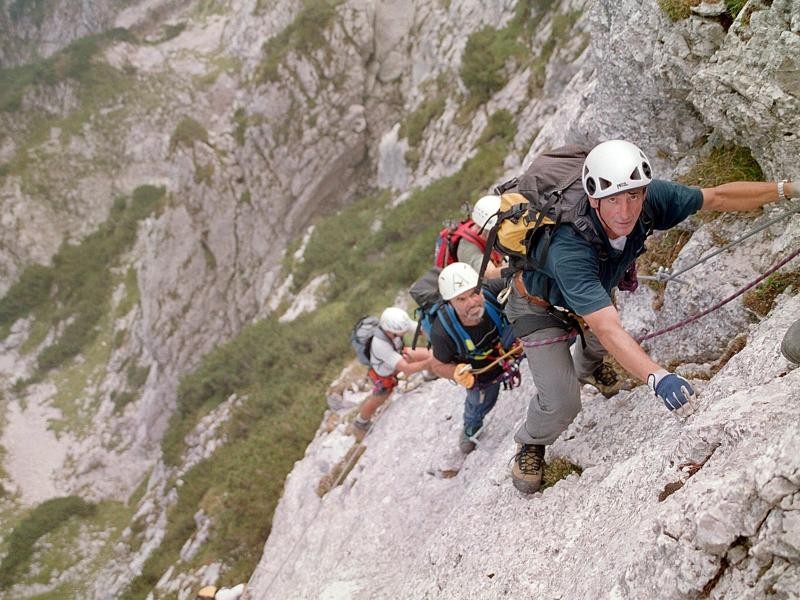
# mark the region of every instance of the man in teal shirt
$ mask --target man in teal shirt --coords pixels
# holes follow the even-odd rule
[[[580,380],[590,380],[607,354],[611,354],[628,372],[646,382],[672,413],[684,418],[693,412],[696,400],[691,384],[684,378],[668,372],[651,359],[622,325],[611,297],[613,289],[644,248],[645,239],[654,231],[672,228],[698,210],[721,211],[753,210],[767,203],[792,197],[794,186],[789,182],[734,182],[711,188],[697,189],[666,181],[653,180],[649,160],[637,146],[621,139],[598,144],[587,156],[582,173],[582,184],[588,197],[589,211],[602,245],[601,249],[585,239],[569,224],[558,225],[540,269],[526,272],[514,288],[506,306],[506,313],[518,337],[527,342],[526,353],[537,392],[529,404],[526,420],[514,436],[519,446],[512,469],[512,479],[516,488],[525,493],[537,492],[541,484],[546,446],[553,443],[580,411]],[[571,356],[568,341],[537,346],[532,344],[562,336],[567,325],[558,322],[547,308],[560,307],[582,318],[588,327],[581,341],[576,342]],[[541,262],[540,248],[533,250]]]

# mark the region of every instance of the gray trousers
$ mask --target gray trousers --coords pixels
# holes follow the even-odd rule
[[[595,335],[587,331],[585,335],[586,349],[582,346],[580,338],[576,339],[570,353],[570,341],[563,341],[541,346],[525,347],[525,352],[537,392],[529,402],[526,419],[515,435],[515,441],[524,444],[547,445],[552,444],[570,424],[581,409],[579,379],[590,375],[602,362],[607,352]],[[525,318],[547,316],[547,310],[522,299],[514,289],[508,299],[505,312],[518,333],[527,331]],[[563,336],[566,330],[559,327],[545,327],[522,336],[523,342],[535,342]]]

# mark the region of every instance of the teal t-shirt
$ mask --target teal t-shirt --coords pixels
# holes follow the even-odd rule
[[[529,293],[546,298],[551,304],[569,309],[581,316],[589,314],[612,304],[610,294],[625,272],[643,250],[646,238],[650,231],[670,229],[700,209],[703,201],[701,190],[672,182],[654,179],[649,185],[645,201],[646,205],[633,231],[628,237],[624,249],[619,251],[611,247],[594,210],[590,210],[592,218],[604,244],[606,258],[601,260],[595,247],[581,236],[569,225],[560,225],[554,233],[544,265],[538,270],[525,272],[524,280]],[[648,214],[652,222],[651,228],[645,223]],[[539,258],[541,248],[537,248],[535,256]]]

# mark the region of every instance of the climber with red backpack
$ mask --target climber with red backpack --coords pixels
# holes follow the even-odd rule
[[[479,270],[487,247],[487,234],[493,223],[490,218],[498,211],[500,197],[492,195],[482,197],[474,206],[471,218],[463,220],[456,225],[449,224],[439,232],[434,251],[434,267],[443,268],[455,262],[467,263],[477,271]],[[499,252],[490,250],[490,259],[485,270],[485,276],[491,279],[500,277],[503,264],[503,256]]]
[[[511,473],[514,486],[524,493],[533,493],[541,487],[546,446],[554,442],[580,411],[580,382],[599,384],[605,355],[611,354],[627,372],[647,383],[672,414],[684,418],[695,412],[696,398],[692,384],[684,377],[669,372],[650,358],[633,337],[623,329],[613,298],[614,291],[644,247],[645,240],[655,231],[674,227],[697,211],[743,211],[795,196],[799,192],[792,182],[737,182],[701,189],[653,178],[650,162],[640,148],[622,139],[603,142],[588,152],[572,145],[539,155],[519,179],[497,188],[502,200],[486,245],[494,249],[502,249],[511,257],[510,268],[514,270],[505,311],[523,345],[537,392],[529,402],[526,420],[514,435],[518,446]]]

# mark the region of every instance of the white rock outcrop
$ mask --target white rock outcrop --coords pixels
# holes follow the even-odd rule
[[[261,563],[248,584],[248,598],[488,598],[492,597],[583,598],[796,598],[800,576],[800,449],[797,436],[800,419],[800,368],[792,368],[779,353],[781,335],[800,314],[800,296],[784,297],[771,318],[749,328],[747,344],[711,381],[695,381],[701,399],[699,412],[680,424],[644,385],[608,400],[584,387],[583,411],[548,451],[547,459],[565,458],[584,469],[529,498],[512,487],[509,462],[516,448],[512,439],[533,390],[525,367],[522,388],[502,394],[479,439],[478,447],[460,466],[454,456],[461,425],[462,390],[442,380],[394,397],[365,441],[366,450],[342,484],[320,499],[315,487],[337,459],[343,458],[353,439],[344,435],[344,425],[327,434],[322,429],[288,478]]]

